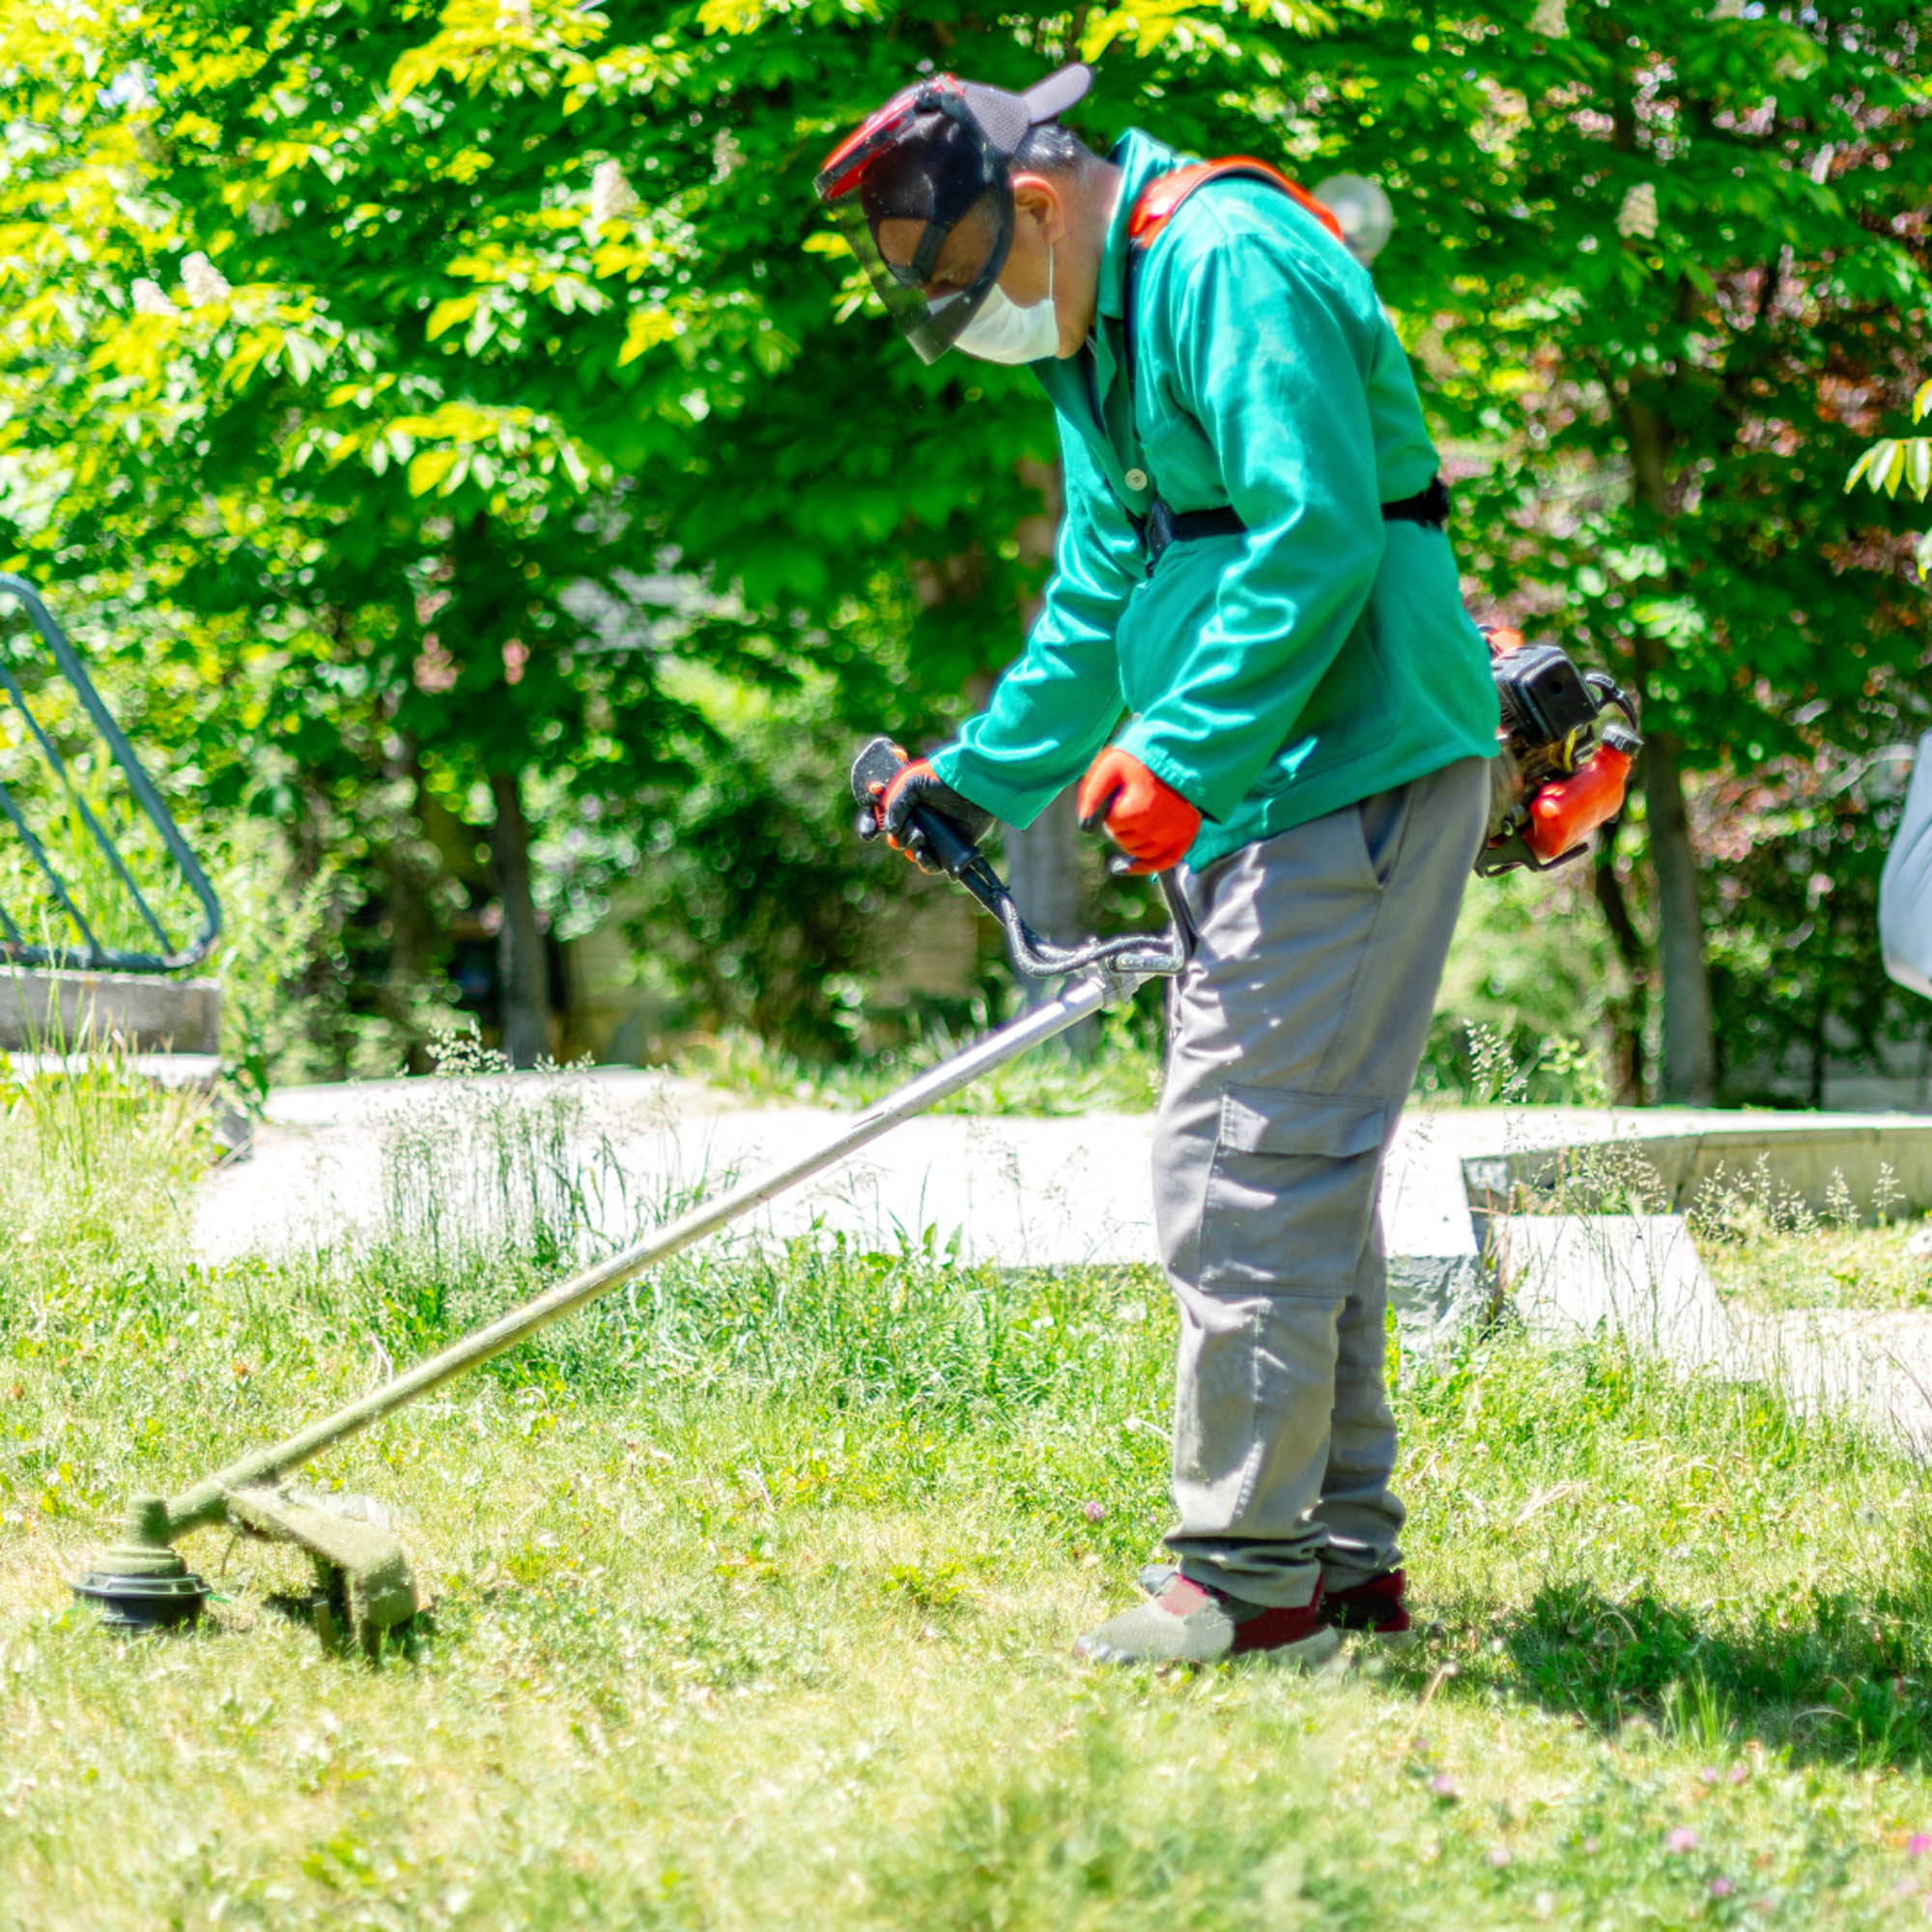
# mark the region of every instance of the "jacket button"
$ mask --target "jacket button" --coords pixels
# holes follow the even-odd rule
[[[1146,471],[1135,467],[1125,471],[1123,481],[1128,489],[1135,492],[1145,491],[1149,486],[1149,477]]]

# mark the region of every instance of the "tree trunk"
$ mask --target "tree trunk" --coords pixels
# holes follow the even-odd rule
[[[498,985],[503,1052],[515,1067],[530,1067],[550,1052],[550,1023],[547,959],[531,889],[528,830],[522,807],[518,777],[510,773],[494,773],[489,781],[495,806],[491,848],[501,915],[498,942]]]
[[[1715,1086],[1715,1056],[1710,991],[1705,956],[1696,862],[1684,803],[1676,740],[1670,733],[1647,733],[1638,765],[1647,805],[1647,827],[1659,892],[1660,952],[1663,988],[1661,1097],[1665,1103],[1710,1104]]]
[[[1613,939],[1625,978],[1624,990],[1612,994],[1606,1004],[1605,1021],[1609,1037],[1612,1098],[1619,1103],[1639,1106],[1648,1100],[1645,1033],[1648,1016],[1648,947],[1631,912],[1615,864],[1615,847],[1621,820],[1613,820],[1600,842],[1593,861],[1593,892]]]
[[[1004,842],[1011,889],[1022,915],[1042,937],[1065,944],[1086,937],[1080,861],[1080,836],[1072,788],[1054,801],[1029,828],[1005,827]],[[1019,465],[1021,479],[1040,491],[1042,513],[1023,521],[1014,532],[1023,558],[1031,563],[1043,562],[1051,554],[1065,497],[1059,465],[1041,465],[1029,460]],[[1084,1021],[1065,1037],[1067,1048],[1076,1058],[1086,1059],[1097,1048],[1097,1029],[1092,1021]],[[1029,1005],[1037,1005],[1052,991],[1050,982],[1031,981],[1023,988]],[[1022,633],[1029,631],[1039,610],[1039,599],[1027,599],[1021,608]]]
[[[1045,938],[1066,944],[1083,936],[1079,837],[1073,789],[1063,792],[1028,829],[1006,827],[1005,845],[1012,892],[1024,918]]]
[[[1659,924],[1663,1020],[1660,1096],[1665,1102],[1709,1104],[1715,1087],[1715,1049],[1696,861],[1684,802],[1679,745],[1673,733],[1653,727],[1646,717],[1644,748],[1636,767],[1648,806],[1647,830],[1659,890]],[[1654,410],[1634,399],[1626,399],[1622,411],[1632,457],[1634,501],[1663,521],[1674,515],[1667,480],[1668,427]],[[1634,643],[1640,699],[1649,700],[1651,672],[1661,664],[1661,646],[1642,636]]]

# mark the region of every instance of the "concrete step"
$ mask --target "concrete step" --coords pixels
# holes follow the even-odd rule
[[[219,1053],[221,992],[215,980],[71,971],[16,971],[0,975],[0,1051],[59,1055],[65,1049],[109,1039],[135,1053],[213,1056]]]

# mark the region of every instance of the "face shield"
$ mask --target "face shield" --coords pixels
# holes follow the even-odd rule
[[[933,362],[952,344],[986,300],[1007,262],[1013,237],[1014,208],[1008,162],[1030,128],[1081,98],[1092,77],[1083,66],[1062,71],[1022,97],[938,74],[905,90],[873,115],[828,158],[814,182],[817,193],[861,262],[884,304],[923,360]]]

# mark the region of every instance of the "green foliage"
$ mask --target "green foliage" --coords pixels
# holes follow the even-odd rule
[[[1756,775],[1844,770],[1915,722],[1925,625],[1890,498],[1837,486],[1923,354],[1926,56],[1905,0],[1750,18],[1725,4],[1682,16],[1610,0],[1421,12],[1215,1],[961,19],[939,7],[611,4],[139,5],[70,18],[11,1],[0,66],[0,550],[115,618],[105,646],[156,694],[142,722],[156,757],[192,767],[209,809],[314,824],[294,886],[312,890],[325,845],[347,853],[306,977],[341,989],[325,1061],[419,1030],[426,984],[495,893],[475,855],[491,775],[527,774],[554,926],[577,931],[644,868],[643,903],[692,935],[655,966],[687,1006],[826,1051],[849,1041],[857,927],[878,911],[855,874],[815,895],[806,847],[830,834],[834,737],[855,723],[924,729],[1015,648],[1051,426],[1022,373],[905,355],[814,212],[809,181],[822,152],[925,60],[1013,85],[1078,52],[1101,65],[1078,125],[1101,145],[1133,121],[1199,152],[1260,152],[1309,179],[1349,166],[1386,184],[1399,222],[1378,276],[1417,356],[1458,484],[1458,534],[1474,599],[1554,635],[1640,686],[1655,751],[1687,770],[1708,872],[1757,833],[1726,816]],[[704,716],[683,666],[818,721],[794,753]],[[1761,1004],[1786,928],[1719,958],[1721,1025]],[[1636,969],[1604,1014],[1622,1072],[1652,1024]],[[1803,999],[1852,1000],[1856,962],[1842,947],[1810,956]],[[1917,438],[1864,463],[1875,489],[1918,488]],[[1641,869],[1631,931],[1650,945]]]
[[[1909,487],[1914,497],[1922,503],[1932,492],[1932,438],[1921,437],[1902,439],[1882,439],[1870,444],[1854,465],[1844,483],[1849,492],[1862,480],[1871,491],[1895,498],[1901,484]],[[1912,417],[1917,423],[1932,412],[1932,379],[1920,384],[1913,397]],[[1915,558],[1921,582],[1932,568],[1932,532],[1920,537],[1915,549]]]
[[[1610,1096],[1600,1038],[1612,969],[1609,948],[1586,890],[1573,874],[1549,880],[1518,873],[1472,883],[1466,895],[1418,1079],[1421,1094],[1458,1096],[1476,1103],[1601,1104]]]

